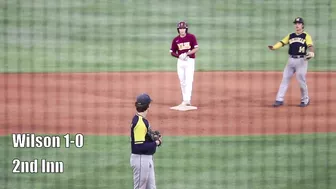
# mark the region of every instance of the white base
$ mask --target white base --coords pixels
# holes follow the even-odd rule
[[[169,108],[173,110],[184,111],[195,110],[198,108],[194,106],[189,106],[179,105],[177,106],[176,106]]]

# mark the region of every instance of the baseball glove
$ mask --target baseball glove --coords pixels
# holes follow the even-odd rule
[[[158,140],[162,137],[160,132],[158,131],[154,131],[150,129],[148,129],[148,134],[151,138],[153,141],[157,141]],[[160,141],[160,145],[158,146],[161,146],[161,139]]]

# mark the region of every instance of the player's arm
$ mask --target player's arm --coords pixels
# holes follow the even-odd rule
[[[147,126],[145,122],[141,122],[139,121],[136,125],[133,130],[134,134],[134,143],[137,151],[144,152],[150,152],[155,151],[156,148],[158,144],[156,143],[158,142],[149,142],[145,140],[145,139],[147,132]]]
[[[309,52],[313,52],[314,54],[315,50],[314,52],[314,47],[313,46],[309,46],[309,48],[308,46]]]
[[[307,46],[308,46],[309,50],[309,52],[314,52],[313,44],[312,37],[308,34],[306,34],[306,38],[305,38]]]
[[[151,152],[155,151],[155,150],[158,145],[159,144],[155,141],[156,142],[149,142],[141,141],[137,141],[139,142],[135,142],[135,147],[136,151],[144,153]]]
[[[199,50],[197,40],[195,36],[193,36],[191,43],[193,49],[191,51],[187,52],[187,55],[191,55],[194,54]]]
[[[307,55],[307,59],[309,59],[315,56],[314,51],[313,43],[312,38],[309,34],[306,33],[306,38],[305,38],[307,46],[309,50],[308,54]]]
[[[187,55],[191,55],[197,52],[199,48],[197,47],[196,47],[190,51],[187,52]]]
[[[177,44],[175,43],[175,39],[173,39],[170,50],[171,56],[178,58],[179,58],[179,55],[175,52],[177,52]]]
[[[178,58],[179,58],[179,55],[175,52],[177,51],[173,52],[175,51],[170,50],[171,54],[171,56]]]
[[[152,132],[150,125],[148,121],[148,120],[145,119],[143,120],[146,126],[146,129],[147,133],[150,132]],[[160,140],[162,140],[160,136],[160,139],[155,141],[153,142],[155,142],[157,146],[161,145],[162,141]]]
[[[283,39],[272,46],[268,46],[269,49],[271,50],[275,50],[280,48],[288,44],[289,42],[289,33],[287,36],[283,38]]]

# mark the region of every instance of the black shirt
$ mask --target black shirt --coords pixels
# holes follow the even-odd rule
[[[131,127],[131,145],[132,153],[135,154],[153,155],[156,151],[156,146],[157,148],[156,142],[151,139],[147,132],[150,127],[148,120],[139,115],[135,115],[132,120]]]
[[[289,34],[284,38],[280,41],[283,45],[289,44],[288,54],[291,55],[306,55],[307,53],[307,48],[313,45],[312,39],[310,35],[308,33],[304,32],[300,34],[293,33]]]

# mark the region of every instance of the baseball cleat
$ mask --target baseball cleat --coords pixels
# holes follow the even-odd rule
[[[185,106],[185,102],[184,101],[178,106]]]
[[[283,102],[281,101],[275,101],[275,104],[274,102],[273,107],[278,107],[283,105]]]
[[[179,105],[182,106],[191,106],[191,103],[188,101],[184,101]]]
[[[310,103],[310,99],[307,103],[303,102],[300,103],[299,107],[307,107]]]
[[[185,106],[191,106],[191,105],[190,101],[186,101],[184,102]]]

